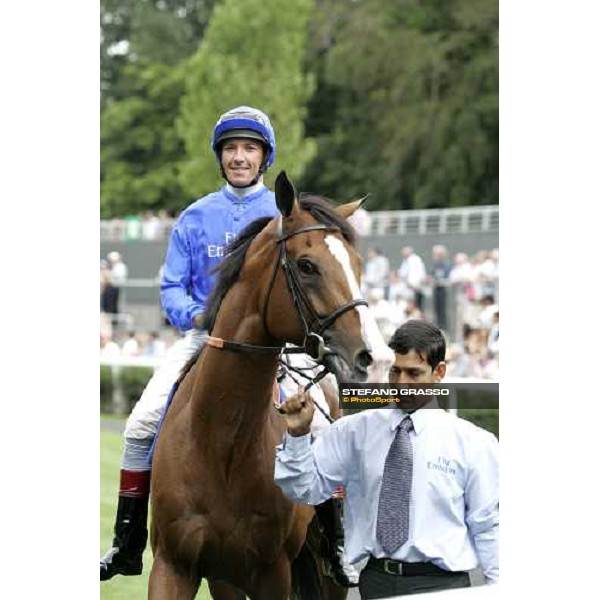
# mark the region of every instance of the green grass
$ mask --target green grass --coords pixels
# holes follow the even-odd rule
[[[100,436],[101,444],[101,467],[100,472],[101,480],[100,515],[100,557],[108,550],[112,542],[114,521],[116,510],[119,481],[119,475],[122,452],[122,436],[117,433],[102,431]],[[150,572],[152,561],[152,553],[148,547],[144,555],[144,567],[142,575],[135,577],[128,577],[118,576],[100,584],[100,600],[142,600],[147,598],[148,577]],[[204,581],[196,600],[210,600],[211,596]]]

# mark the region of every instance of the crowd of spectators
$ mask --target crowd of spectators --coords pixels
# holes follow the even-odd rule
[[[123,335],[117,334],[113,340],[113,334],[110,329],[101,327],[100,332],[100,356],[105,358],[130,357],[146,357],[159,359],[164,357],[169,347],[179,339],[179,334],[170,328],[160,332],[158,331],[143,332],[129,331]]]
[[[369,248],[362,282],[363,292],[368,299],[378,325],[385,339],[390,338],[396,328],[409,319],[431,319],[443,330],[448,340],[448,376],[498,379],[499,364],[499,249],[478,251],[472,257],[462,252],[456,253],[452,263],[449,258],[447,249],[442,245],[434,245],[431,251],[430,267],[426,268],[425,261],[410,246],[402,249],[399,263],[392,268],[390,260],[380,248]]]
[[[115,218],[101,221],[101,235],[102,239],[111,240],[147,240],[151,241],[168,239],[175,220],[166,210],[160,210],[156,213],[150,209],[139,215],[131,215],[121,218]]]

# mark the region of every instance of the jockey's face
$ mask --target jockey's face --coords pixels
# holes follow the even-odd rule
[[[260,142],[251,139],[233,138],[224,142],[221,152],[221,162],[228,182],[235,187],[244,187],[251,183],[256,177],[263,160],[264,154],[264,149]]]

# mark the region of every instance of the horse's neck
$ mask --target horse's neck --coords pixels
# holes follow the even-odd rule
[[[271,400],[277,365],[277,355],[219,349],[207,346],[203,352],[200,367],[197,372],[193,395],[193,410],[202,426],[208,429],[218,424],[222,435],[226,435],[224,428],[234,428],[238,434],[245,429],[250,432],[268,419],[268,411],[272,409]],[[225,340],[260,345],[267,345],[268,336],[263,329],[262,320],[259,315],[248,311],[249,301],[241,289],[231,291],[225,299],[220,311],[229,316],[217,320],[211,336]]]

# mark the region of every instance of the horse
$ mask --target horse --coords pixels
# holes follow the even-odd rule
[[[306,531],[314,516],[314,507],[291,503],[274,483],[275,446],[282,441],[286,423],[273,404],[278,357],[285,343],[292,343],[312,355],[341,381],[364,381],[372,358],[373,335],[379,333],[358,288],[361,260],[356,250],[354,231],[345,220],[362,204],[362,199],[334,207],[320,196],[299,196],[284,171],[276,179],[275,194],[281,217],[259,219],[248,226],[229,247],[204,317],[209,334],[206,346],[186,365],[166,416],[154,451],[151,489],[152,522],[151,539],[154,560],[149,580],[149,600],[192,600],[205,577],[215,600],[236,600],[246,595],[252,600],[288,600],[294,578],[292,563],[306,557]],[[330,598],[345,598],[347,590],[329,584],[320,590]]]

